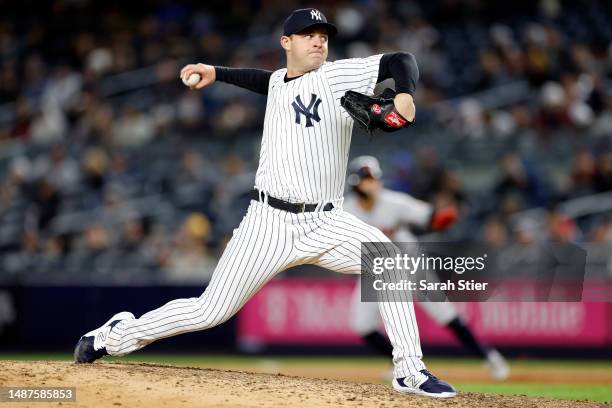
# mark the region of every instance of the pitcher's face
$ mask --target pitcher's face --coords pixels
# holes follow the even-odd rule
[[[281,43],[287,54],[288,63],[302,72],[306,72],[314,70],[318,68],[326,61],[328,54],[328,35],[324,29],[316,28],[304,32],[293,34],[289,37],[285,36],[281,38]]]

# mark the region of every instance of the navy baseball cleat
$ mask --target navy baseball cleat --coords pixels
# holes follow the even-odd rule
[[[108,354],[105,347],[105,342],[108,335],[113,327],[122,320],[135,319],[134,315],[129,312],[121,312],[116,314],[108,321],[100,327],[87,333],[80,338],[74,350],[74,363],[91,363],[100,358]]]
[[[400,393],[407,393],[439,398],[447,398],[456,396],[456,390],[449,384],[432,375],[428,370],[424,369],[419,371],[425,376],[425,380],[419,384],[413,380],[411,384],[408,384],[408,377],[394,379],[392,382],[393,388]]]

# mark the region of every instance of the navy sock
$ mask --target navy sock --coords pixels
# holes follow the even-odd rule
[[[476,354],[486,359],[486,356],[489,348],[485,346],[478,341],[470,329],[460,317],[457,317],[448,323],[447,327],[451,329],[451,330],[464,346]]]
[[[388,339],[378,331],[374,331],[362,336],[362,338],[367,345],[373,350],[380,354],[387,356],[392,356],[393,347]]]

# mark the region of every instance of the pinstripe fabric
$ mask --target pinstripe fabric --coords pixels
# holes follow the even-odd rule
[[[349,89],[371,94],[376,83],[381,54],[367,58],[343,60],[326,63],[319,68],[291,81],[285,82],[286,69],[275,71],[270,80],[259,165],[255,182],[256,187],[274,197],[293,202],[318,203],[333,202],[336,208],[332,211],[294,214],[275,209],[263,203],[252,201],[247,213],[233,235],[216,268],[208,287],[200,297],[175,300],[136,319],[123,321],[114,326],[105,345],[110,355],[125,355],[161,338],[210,328],[229,319],[267,282],[283,269],[300,264],[315,264],[343,273],[360,273],[361,242],[390,242],[383,233],[343,211],[341,206],[353,121],[340,105],[340,97]],[[380,310],[394,348],[395,377],[424,376],[417,372],[423,368],[418,332],[411,302],[399,302],[397,298],[380,304]]]
[[[338,272],[356,274],[360,273],[360,242],[389,242],[388,238],[379,230],[366,224],[339,208],[331,211],[294,214],[275,209],[265,204],[253,201],[240,225],[236,230],[216,268],[209,286],[199,298],[177,299],[134,320],[123,321],[116,325],[110,334],[106,346],[110,355],[124,355],[139,349],[156,340],[184,333],[203,330],[222,323],[232,316],[267,282],[284,269],[301,264],[316,264]],[[381,314],[394,349],[395,377],[406,377],[424,368],[412,303],[389,299],[379,304]]]
[[[303,202],[312,203],[339,200],[343,195],[345,178],[353,121],[340,104],[340,99],[348,89],[364,93],[371,94],[376,84],[381,56],[380,54],[366,58],[347,59],[326,63],[318,69],[307,73],[298,78],[285,82],[286,69],[281,69],[272,73],[270,79],[259,164],[255,182],[256,187],[275,197],[294,202]],[[296,125],[296,113],[291,106],[298,95],[305,105],[311,100],[313,94],[322,101],[317,109],[321,120],[309,127],[305,125],[305,117],[299,115],[301,123]]]

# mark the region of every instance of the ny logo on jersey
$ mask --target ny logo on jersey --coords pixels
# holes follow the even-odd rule
[[[320,21],[322,20],[321,13],[320,11],[314,9],[310,11],[311,15],[311,19],[313,20],[317,19],[316,20]]]
[[[316,94],[312,94],[311,99],[308,106],[306,107],[301,100],[300,95],[296,96],[295,100],[292,104],[296,114],[296,124],[301,124],[301,114],[305,115],[306,121],[306,127],[313,127],[312,119],[318,122],[320,121],[320,117],[318,113],[318,108],[322,100],[318,98]]]

